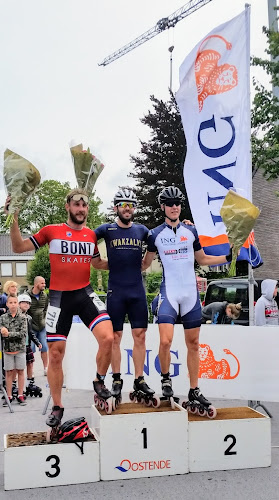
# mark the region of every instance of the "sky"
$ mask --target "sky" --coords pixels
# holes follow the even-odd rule
[[[151,109],[150,94],[167,101],[170,78],[170,64],[168,48],[173,45],[173,92],[179,89],[179,67],[186,56],[199,41],[215,27],[237,15],[245,8],[244,0],[213,0],[179,22],[174,29],[167,30],[105,67],[98,65],[104,58],[154,26],[160,18],[167,17],[188,2],[183,0],[62,0],[0,0],[0,65],[1,69],[0,90],[0,205],[3,205],[6,196],[3,181],[3,153],[7,147],[29,159],[39,170],[43,180],[54,179],[61,182],[68,181],[72,187],[77,186],[69,146],[70,141],[82,142],[106,165],[95,186],[96,194],[102,201],[101,211],[106,212],[119,185],[134,185],[134,180],[127,177],[133,167],[129,155],[137,155],[140,150],[140,140],[149,140],[150,129],[139,121]],[[266,38],[262,33],[262,26],[268,26],[267,0],[250,0],[251,10],[251,55],[265,57]],[[257,72],[256,76],[264,81],[264,76]],[[256,73],[252,68],[251,77]]]

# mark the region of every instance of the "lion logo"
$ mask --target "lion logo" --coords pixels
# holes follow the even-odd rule
[[[217,65],[221,57],[218,51],[211,49],[206,49],[201,51],[201,48],[204,43],[211,38],[217,38],[224,42],[227,50],[231,50],[232,46],[230,42],[229,42],[219,35],[212,35],[204,39],[200,45],[195,62],[195,74],[197,90],[198,94],[199,112],[203,109],[203,105],[206,98],[211,95],[221,94],[228,91],[237,86],[238,82],[238,74],[235,66],[225,63],[221,65]]]
[[[239,375],[240,369],[240,365],[239,361],[235,355],[231,351],[227,349],[223,349],[224,353],[231,355],[236,359],[237,363],[237,371],[235,375],[231,376],[231,372],[229,363],[226,359],[222,359],[219,361],[215,360],[213,352],[208,344],[200,344],[199,349],[200,366],[199,367],[199,378],[222,379],[230,380],[235,378]]]

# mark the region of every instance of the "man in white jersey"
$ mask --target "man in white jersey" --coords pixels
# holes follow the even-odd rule
[[[206,409],[210,403],[201,393],[198,387],[199,357],[199,334],[201,322],[201,309],[194,268],[195,259],[199,265],[214,265],[226,263],[231,260],[231,254],[227,256],[218,256],[206,255],[200,244],[198,235],[195,227],[180,222],[179,218],[181,211],[181,203],[184,199],[184,196],[178,187],[170,186],[163,189],[158,198],[161,208],[165,213],[165,223],[151,230],[149,234],[147,251],[143,260],[143,270],[149,267],[157,250],[163,266],[163,276],[160,290],[158,312],[158,320],[160,336],[159,358],[161,369],[163,397],[173,397],[172,383],[169,372],[170,362],[170,352],[174,331],[174,325],[179,313],[185,330],[185,340],[188,352],[187,359],[190,381],[189,402],[195,402]]]

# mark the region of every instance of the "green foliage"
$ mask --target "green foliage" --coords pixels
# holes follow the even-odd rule
[[[94,291],[98,291],[101,293],[105,293],[107,292],[109,271],[105,270],[98,270],[92,267],[91,265],[90,274],[90,283]]]
[[[46,225],[64,222],[67,220],[67,213],[65,207],[66,195],[71,189],[68,182],[63,183],[53,180],[47,180],[42,182],[36,191],[28,200],[19,215],[19,225],[21,233],[29,234],[33,234]],[[94,193],[90,200],[89,212],[87,225],[93,229],[104,222],[104,215],[98,211],[101,203],[100,198],[94,199]],[[0,215],[0,233],[7,233],[9,230],[5,227],[6,215],[2,212]]]
[[[146,289],[148,293],[158,294],[160,286],[162,279],[162,272],[149,272],[151,273],[146,273],[146,278],[145,276],[146,284]]]
[[[46,283],[46,287],[49,288],[50,280],[50,270],[49,253],[49,249],[47,245],[38,250],[35,255],[34,261],[31,261],[28,267],[27,278],[27,282],[31,285],[33,285],[34,279],[37,276],[41,276],[45,279]]]
[[[254,77],[253,82],[255,93],[251,115],[251,122],[253,130],[251,141],[252,141],[252,163],[254,172],[261,168],[264,170],[265,177],[269,179],[277,178],[279,174],[279,99],[274,95],[272,90],[268,90],[259,82]],[[252,57],[252,65],[263,69],[270,78],[270,82],[273,87],[279,87],[279,33],[268,29],[264,27],[263,30],[267,38],[268,48],[265,50],[269,57],[268,59],[263,59],[256,57]]]
[[[141,141],[141,149],[138,156],[131,156],[131,162],[134,164],[133,171],[128,175],[136,180],[136,185],[134,189],[138,198],[138,204],[136,218],[137,222],[144,223],[149,229],[163,222],[164,216],[158,203],[158,195],[163,188],[169,185],[177,185],[186,196],[186,200],[182,207],[182,218],[192,219],[184,184],[183,173],[183,169],[186,150],[185,138],[180,115],[174,96],[171,93],[169,101],[164,102],[151,95],[151,102],[153,106],[153,110],[148,112],[140,121],[151,129],[151,139],[147,142]]]

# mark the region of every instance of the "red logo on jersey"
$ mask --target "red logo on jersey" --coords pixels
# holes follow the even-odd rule
[[[186,241],[187,241],[188,238],[185,236],[181,236],[180,239],[181,242]]]

